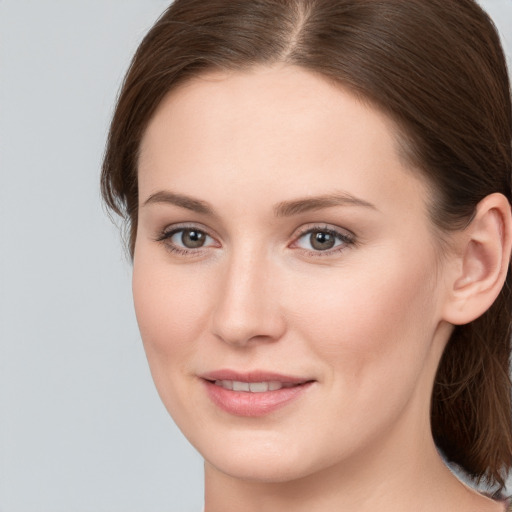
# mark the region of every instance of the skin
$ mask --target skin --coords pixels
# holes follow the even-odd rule
[[[447,471],[435,449],[429,425],[429,406],[434,374],[452,327],[447,313],[454,301],[453,274],[461,269],[460,252],[441,253],[439,235],[429,219],[427,186],[399,155],[394,127],[384,115],[312,73],[296,67],[274,66],[238,73],[213,72],[182,85],[166,97],[149,124],[142,141],[139,168],[140,209],[134,260],[133,289],[137,318],[154,381],[165,406],[186,436],[205,458],[206,511],[406,511],[502,510],[499,505],[466,488]],[[240,417],[221,410],[208,398],[199,375],[226,367],[240,371],[263,370],[313,379],[313,385],[295,401],[263,417]],[[274,209],[285,202],[335,195],[345,198],[338,203],[277,216]],[[333,249],[321,250],[311,245],[310,229],[340,232]],[[193,228],[206,234],[204,246],[187,249],[179,231],[165,239],[173,230]],[[197,203],[168,201],[170,192],[208,204],[208,211],[197,211]]]

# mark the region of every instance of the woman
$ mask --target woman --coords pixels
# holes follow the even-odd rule
[[[499,496],[512,463],[512,442],[509,368],[511,305],[510,298],[512,123],[509,82],[498,37],[487,15],[471,0],[176,0],[156,23],[138,49],[124,83],[113,120],[104,163],[102,183],[105,202],[128,220],[135,309],[152,374],[163,402],[182,431],[205,458],[205,511],[332,511],[504,511],[508,504]],[[439,452],[478,481],[486,482],[497,493],[487,497],[460,483],[446,467]]]

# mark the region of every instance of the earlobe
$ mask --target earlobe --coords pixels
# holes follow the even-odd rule
[[[475,216],[467,228],[461,234],[461,246],[456,257],[457,261],[456,270],[449,281],[450,290],[449,298],[445,304],[444,319],[455,325],[461,325],[471,322],[483,314],[492,304],[502,289],[510,263],[512,239],[512,218],[510,205],[506,197],[499,193],[495,193],[485,197],[477,206]]]

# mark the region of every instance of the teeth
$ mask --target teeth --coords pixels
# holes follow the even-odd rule
[[[225,389],[229,389],[232,390],[233,388],[233,381],[231,381],[223,380],[222,382],[221,380],[221,384]]]
[[[243,391],[248,392],[250,391],[250,387],[249,383],[245,382],[233,381],[233,391]]]
[[[259,383],[250,383],[249,386],[250,392],[263,392],[268,391],[268,383],[266,382],[263,382]]]
[[[220,380],[215,381],[215,385],[222,387],[229,390],[247,392],[257,393],[269,391],[274,391],[278,390],[282,388],[287,388],[295,386],[291,383],[282,383],[277,381],[263,382],[250,382],[252,383],[238,381]]]

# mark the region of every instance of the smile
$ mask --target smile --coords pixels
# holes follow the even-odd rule
[[[297,386],[298,384],[277,381],[259,382],[245,382],[233,380],[216,380],[214,384],[228,390],[255,393],[260,393],[270,391],[275,391],[285,388]]]
[[[242,374],[234,371],[223,370],[200,376],[207,396],[214,405],[223,411],[235,416],[252,417],[259,417],[267,415],[290,404],[306,394],[315,381],[306,379],[263,372],[255,372]]]

